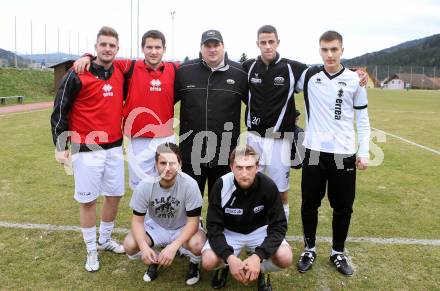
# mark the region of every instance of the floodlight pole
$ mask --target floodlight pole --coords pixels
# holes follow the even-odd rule
[[[15,27],[15,47],[14,62],[15,68],[19,67],[17,65],[17,30],[16,15],[14,19]]]
[[[47,68],[47,64],[48,66],[47,61],[47,26],[45,23],[44,30],[44,36],[45,42],[44,40],[45,46],[45,68]]]
[[[58,59],[60,56],[59,57],[60,52],[60,30],[58,26],[57,31],[57,47]]]
[[[172,58],[173,62],[175,60],[174,51],[174,21],[176,12],[174,11],[171,12],[172,28]]]
[[[139,37],[139,0],[137,0],[137,35],[136,40],[137,54],[137,58],[139,58],[139,50],[140,46]]]
[[[33,32],[32,19],[30,22],[30,52],[31,58],[30,56],[31,63],[32,65],[33,61]]]
[[[133,0],[130,0],[130,59],[132,59],[132,54],[133,48],[132,50],[133,44]]]

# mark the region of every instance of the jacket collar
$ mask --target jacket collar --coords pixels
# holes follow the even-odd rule
[[[277,64],[282,59],[279,53],[277,52],[275,57],[273,61],[272,59],[272,62],[269,63],[269,67],[270,66]],[[258,57],[258,60],[265,65],[266,64],[262,61],[261,56],[260,54]]]
[[[114,69],[113,63],[107,71],[103,66],[102,66],[96,63],[97,62],[92,62],[90,69],[90,71],[93,75],[98,76],[99,79],[106,80],[110,78],[113,73]]]
[[[202,65],[208,69],[212,71],[227,71],[229,68],[229,61],[228,57],[227,52],[225,52],[223,62],[223,66],[221,66],[213,70],[203,59],[201,54],[199,51],[199,58]]]

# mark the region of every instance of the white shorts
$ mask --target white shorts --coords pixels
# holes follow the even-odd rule
[[[163,247],[169,244],[175,240],[180,234],[184,226],[181,227],[175,230],[165,229],[150,218],[149,218],[144,221],[144,228],[146,232],[150,237],[152,240],[154,248],[155,247]]]
[[[122,146],[104,150],[85,152],[80,152],[73,155],[72,158],[75,185],[75,191],[74,196],[75,200],[81,203],[87,203],[97,199],[100,194],[107,196],[124,196],[124,160],[122,150]]]
[[[282,139],[264,138],[254,133],[248,132],[247,139],[247,144],[251,146],[260,154],[259,171],[264,172],[275,182],[279,192],[284,192],[289,190],[289,182],[291,159],[290,161],[291,153],[291,142],[286,138]]]
[[[184,227],[183,226],[175,230],[166,229],[159,225],[154,220],[150,218],[146,218],[144,221],[144,228],[146,232],[150,237],[153,243],[153,247],[164,247],[172,242],[177,239]],[[199,225],[199,229],[202,229],[200,223]]]
[[[132,190],[134,190],[141,180],[142,180],[149,176],[153,177],[157,177],[157,171],[155,167],[155,155],[157,147],[161,144],[166,142],[170,142],[175,143],[176,141],[175,135],[172,135],[168,137],[148,138],[138,138],[128,139],[127,150],[129,170],[129,185]]]
[[[240,252],[244,249],[247,251],[254,252],[256,247],[260,246],[263,242],[267,235],[267,225],[259,228],[248,234],[244,234],[231,231],[227,229],[224,229],[224,233],[226,240],[227,244],[234,248],[234,256],[239,256]],[[211,248],[208,239],[202,249],[202,254],[206,250],[211,250]],[[286,244],[288,245],[287,241],[284,238],[281,244]]]

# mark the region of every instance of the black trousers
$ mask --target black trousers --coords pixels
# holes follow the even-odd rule
[[[211,190],[213,186],[217,179],[229,172],[230,172],[230,167],[227,165],[219,165],[211,166],[208,164],[203,164],[199,167],[201,167],[201,172],[199,176],[195,174],[191,163],[187,163],[183,162],[182,171],[187,174],[194,178],[197,182],[201,193],[203,198],[206,181],[208,181],[208,197]]]
[[[316,236],[316,232],[318,221],[318,209],[324,196],[327,188],[328,198],[333,211],[332,227],[333,233],[333,241],[332,248],[336,251],[343,252],[345,243],[348,233],[355,196],[356,172],[356,159],[355,155],[348,156],[330,153],[318,152],[307,149],[303,163],[301,188],[302,190],[302,198],[301,213],[305,246],[311,248],[315,246]]]

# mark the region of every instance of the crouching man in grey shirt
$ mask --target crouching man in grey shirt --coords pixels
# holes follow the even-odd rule
[[[133,213],[131,230],[125,239],[124,244],[127,255],[132,259],[138,257],[149,266],[142,280],[149,282],[156,279],[159,266],[166,267],[170,266],[178,250],[190,258],[189,268],[186,279],[186,284],[193,285],[199,281],[199,266],[201,250],[207,238],[200,225],[200,219],[202,204],[202,197],[196,181],[185,173],[181,172],[181,156],[178,146],[172,143],[165,143],[158,146],[155,157],[156,167],[159,175],[155,181],[145,179],[136,187],[130,203]],[[153,247],[164,247],[158,253]],[[148,219],[144,217],[148,213]]]

